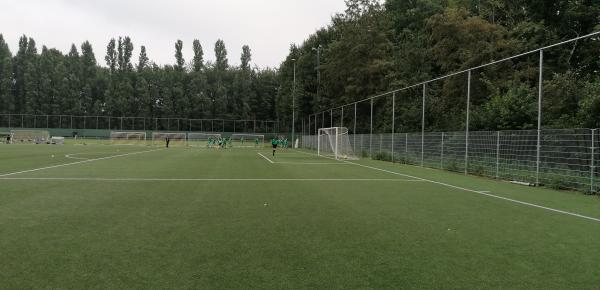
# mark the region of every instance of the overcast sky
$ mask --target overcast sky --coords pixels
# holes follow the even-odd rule
[[[135,47],[134,60],[137,60],[140,45],[145,45],[150,58],[158,64],[169,64],[174,62],[174,44],[177,39],[184,41],[184,55],[186,62],[192,59],[191,45],[194,38],[199,39],[204,49],[206,60],[214,60],[214,42],[220,38],[224,40],[228,51],[230,64],[238,65],[242,45],[246,44],[250,46],[253,57],[252,64],[262,67],[277,67],[286,56],[292,43],[300,43],[318,28],[329,24],[332,15],[345,9],[345,0],[99,0],[1,0],[3,4],[0,10],[0,32],[8,43],[14,55],[17,49],[19,37],[24,34],[35,39],[40,52],[42,44],[68,53],[71,43],[75,43],[79,48],[82,41],[89,40],[92,44],[98,62],[103,65],[106,45],[110,38],[127,35],[131,37]]]

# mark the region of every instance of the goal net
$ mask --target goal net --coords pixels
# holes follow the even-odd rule
[[[331,128],[322,128],[318,130],[317,147],[319,156],[325,156],[332,157],[339,160],[342,159],[356,160],[358,159],[353,150],[349,137],[348,133],[348,129],[344,127],[335,127]]]
[[[160,132],[156,132],[152,133],[152,145],[155,146],[164,146],[166,143],[167,137],[169,140],[169,146],[186,146],[187,134],[185,133],[180,133]]]
[[[146,139],[146,133],[144,132],[111,132],[110,135],[111,144],[120,145],[145,145]]]
[[[20,143],[39,144],[43,144],[49,142],[50,135],[48,131],[38,130],[12,130],[11,133],[11,143]]]
[[[216,146],[217,142],[221,137],[221,134],[209,133],[188,133],[187,136],[187,145],[191,147],[204,147],[208,148],[214,146]]]
[[[264,135],[254,134],[232,134],[230,138],[231,138],[232,146],[235,148],[259,148],[264,146]]]

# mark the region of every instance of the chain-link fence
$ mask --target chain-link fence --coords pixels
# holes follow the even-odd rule
[[[0,114],[0,128],[11,128],[15,129],[19,128],[42,129],[62,129],[85,130],[91,129],[98,130],[145,131],[175,131],[204,132],[263,133],[273,133],[280,132],[279,121],[259,120],[240,120],[206,119],[168,118],[115,117],[107,116],[82,116],[60,115],[40,115],[18,114]]]
[[[582,53],[586,54],[600,47],[600,31],[456,72],[309,115],[302,119],[302,144],[304,148],[316,149],[315,136],[318,128],[347,127],[351,133],[349,137],[355,153],[359,156],[436,168],[465,173],[548,186],[592,192],[599,192],[597,165],[598,161],[598,129],[570,129],[583,116],[591,115],[580,112],[573,105],[583,92],[577,91],[577,79],[586,76],[574,72],[584,68],[571,68],[570,58],[563,58],[564,54],[572,55],[584,46]],[[500,130],[505,128],[526,130]]]
[[[560,130],[541,130],[540,162],[538,168],[537,130],[470,132],[468,146],[465,132],[432,132],[420,133],[356,134],[348,136],[355,152],[359,156],[406,164],[416,165],[507,180],[524,182],[533,184],[537,183],[555,188],[579,190],[590,193],[600,192],[600,174],[596,169],[600,164],[600,146],[599,129],[560,129]],[[302,148],[317,150],[316,135],[303,135],[301,142]]]

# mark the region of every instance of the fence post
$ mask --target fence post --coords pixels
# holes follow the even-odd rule
[[[421,166],[424,166],[424,143],[425,123],[425,113],[426,93],[426,84],[423,84],[422,106],[422,120],[421,149]]]
[[[330,109],[330,127],[334,127],[333,120],[333,109]]]
[[[371,158],[372,156],[372,143],[373,125],[373,100],[371,97],[370,108],[370,141],[369,152]]]
[[[496,151],[496,177],[498,180],[499,176],[499,170],[500,152],[500,131],[497,131]]]
[[[339,127],[343,127],[344,110],[344,106],[342,106],[341,109],[341,120],[340,122],[341,126]]]
[[[539,185],[540,161],[541,141],[541,135],[542,113],[542,109],[543,87],[543,61],[544,57],[543,50],[540,50],[539,57],[539,69],[538,92],[538,111],[537,138],[536,161],[536,185]]]
[[[591,157],[590,176],[590,193],[594,193],[594,185],[595,165],[595,143],[596,129],[592,129],[591,140],[592,140],[591,153]]]
[[[410,163],[408,161],[408,133],[405,133],[405,160],[406,164]]]
[[[353,140],[354,145],[353,147],[355,151],[356,149],[356,132],[357,114],[357,103],[354,103],[354,116],[353,135],[354,133]]]
[[[469,142],[469,126],[470,108],[471,86],[471,80],[472,72],[470,69],[468,72],[467,97],[467,105],[466,118],[465,145],[465,172],[464,170],[465,175],[468,174],[468,164]]]
[[[395,126],[395,105],[396,93],[394,92],[392,96],[392,126],[391,145],[391,155],[392,163],[396,162],[395,161],[394,154],[394,144]]]
[[[383,145],[382,147],[383,138],[383,134],[378,134],[380,135],[380,139],[379,144],[380,142],[379,146],[380,144],[379,148],[379,152],[380,154],[382,153],[382,149]]]
[[[444,169],[444,144],[445,134],[446,133],[442,132],[441,139],[441,154],[440,158],[441,158],[440,164],[440,168],[443,169]]]

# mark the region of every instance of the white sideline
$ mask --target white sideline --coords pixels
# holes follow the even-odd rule
[[[169,178],[171,179],[163,178],[92,178],[84,177],[80,178],[74,177],[42,177],[38,178],[34,177],[25,177],[21,178],[17,177],[8,177],[6,178],[0,177],[0,180],[19,180],[28,181],[32,180],[45,181],[112,181],[135,182],[139,181],[162,182],[171,182],[188,181],[192,182],[197,181],[205,181],[209,182],[214,181],[240,181],[244,182],[246,181],[250,182],[255,181],[324,181],[328,182],[347,181],[381,181],[404,182],[422,182],[421,180],[409,179],[398,179],[394,178],[382,179],[354,179],[332,178],[299,178],[295,179],[291,178],[219,178]]]
[[[134,155],[144,153],[152,152],[162,150],[164,149],[155,149],[153,150],[141,151],[122,154],[92,159],[88,159],[80,161],[62,164],[50,166],[39,168],[21,171],[4,174],[0,174],[0,178],[20,174],[32,172],[61,167],[73,165],[86,163],[95,161],[104,160],[120,157]]]
[[[596,218],[575,213],[552,208],[539,205],[514,199],[500,196],[496,195],[483,191],[479,191],[445,183],[418,177],[400,173],[384,169],[374,167],[353,162],[347,161],[339,161],[355,165],[362,167],[384,172],[396,175],[410,178],[414,178],[422,181],[431,183],[460,190],[474,193],[519,204],[537,208],[558,213],[562,214],[581,218],[598,222],[600,222],[600,218]],[[296,151],[298,152],[310,155],[315,155],[317,154],[306,153],[308,152]],[[333,159],[325,156],[320,156],[324,158]]]
[[[258,155],[260,155],[261,156],[272,164],[276,163],[274,162],[259,152],[258,151]]]

